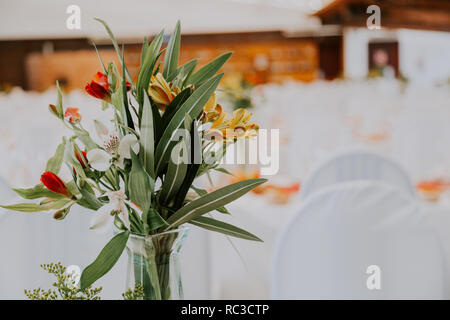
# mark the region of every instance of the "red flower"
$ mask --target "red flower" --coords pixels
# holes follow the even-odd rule
[[[61,194],[69,198],[73,197],[72,193],[70,191],[67,187],[64,181],[59,178],[58,176],[53,173],[49,171],[48,171],[43,174],[42,175],[40,180],[44,185],[46,188],[56,193]]]
[[[110,90],[110,86],[106,75],[100,72],[97,72],[94,77],[94,80],[90,82],[92,83],[86,85],[84,89],[88,92],[87,93],[96,98],[104,100],[110,102],[111,100]]]
[[[64,114],[64,117],[68,118],[68,121],[72,123],[77,123],[81,121],[81,116],[78,112],[79,109],[77,108],[67,108]]]
[[[87,157],[87,153],[85,151],[81,151],[81,155],[78,151],[79,150],[75,150],[75,156],[76,158],[79,162],[83,168],[84,170],[87,166],[88,162]],[[83,158],[81,157],[82,155],[83,157]]]

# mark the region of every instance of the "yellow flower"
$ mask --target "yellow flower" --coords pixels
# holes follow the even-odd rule
[[[224,112],[219,115],[219,116],[212,124],[211,129],[221,129],[226,128],[228,122],[227,121],[227,114],[228,113]]]
[[[216,105],[216,95],[214,92],[211,97],[208,100],[204,107],[204,112],[210,112]]]
[[[148,93],[152,99],[157,105],[160,110],[165,110],[166,106],[170,104],[171,102],[179,92],[176,90],[178,92],[173,92],[171,88],[171,84],[167,83],[162,74],[159,73],[151,77],[151,82],[148,89]]]
[[[247,138],[252,137],[257,135],[259,128],[258,124],[252,123],[248,123],[252,115],[251,113],[244,109],[239,109],[234,111],[231,119],[227,119],[227,113],[222,111],[214,121],[209,121],[213,123],[207,133],[208,136],[214,136],[215,140],[218,141],[226,140],[229,141],[241,138]],[[207,122],[209,117],[205,117]]]

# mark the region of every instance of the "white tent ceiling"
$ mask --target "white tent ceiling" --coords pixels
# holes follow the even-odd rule
[[[98,17],[106,20],[119,38],[138,38],[159,32],[161,28],[171,31],[177,19],[181,19],[183,33],[190,33],[238,32],[268,30],[300,31],[316,28],[320,23],[314,18],[308,17],[308,13],[319,8],[329,0],[176,0],[130,0],[122,1],[100,0],[38,0],[1,0],[0,5],[0,39],[66,38],[85,37],[100,39],[105,37],[104,29],[92,19]],[[66,12],[68,5],[79,5],[81,12],[81,30],[69,30],[66,26],[66,21],[69,16]]]

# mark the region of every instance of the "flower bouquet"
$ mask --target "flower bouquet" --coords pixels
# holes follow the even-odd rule
[[[63,138],[54,155],[48,161],[40,183],[29,189],[13,189],[18,195],[32,202],[1,206],[7,209],[25,212],[53,211],[55,220],[65,219],[74,204],[93,210],[91,228],[104,231],[114,229],[114,235],[92,263],[83,270],[79,283],[80,290],[85,290],[112,268],[126,248],[129,259],[127,281],[128,288],[143,287],[144,299],[166,299],[183,298],[177,254],[186,235],[186,223],[239,238],[260,241],[255,235],[229,224],[213,218],[210,212],[217,211],[223,214],[230,214],[224,206],[265,182],[265,179],[251,179],[234,183],[210,192],[192,185],[196,179],[214,170],[228,172],[219,166],[228,145],[240,139],[255,137],[259,126],[249,122],[251,114],[243,109],[235,110],[230,118],[216,102],[215,92],[223,74],[216,74],[232,54],[224,54],[197,70],[197,59],[178,66],[180,43],[180,23],[178,22],[166,48],[162,50],[164,32],[159,33],[149,44],[145,38],[142,48],[141,62],[137,80],[133,81],[124,62],[124,49],[120,48],[106,23],[97,18],[106,28],[121,63],[120,69],[112,62],[105,65],[97,51],[102,69],[85,88],[88,94],[102,101],[103,106],[112,108],[114,116],[109,122],[95,120],[95,132],[89,132],[80,124],[81,116],[76,108],[64,108],[61,90],[57,83],[58,95],[56,105],[50,105],[50,112],[74,132],[72,136]],[[68,167],[73,180],[65,182],[59,176],[63,163]]]

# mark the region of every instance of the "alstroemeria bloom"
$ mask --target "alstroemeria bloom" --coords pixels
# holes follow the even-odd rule
[[[76,158],[81,165],[84,170],[86,168],[88,164],[87,153],[85,151],[79,151],[76,149],[75,148],[74,153]],[[79,153],[81,152],[81,154]]]
[[[222,107],[221,105],[216,103],[216,95],[214,92],[211,97],[208,100],[204,107],[203,112],[202,119],[201,117],[202,122],[213,122],[220,118],[222,114]]]
[[[131,134],[126,134],[121,140],[114,132],[103,139],[103,145],[104,149],[94,149],[90,150],[87,154],[87,158],[90,166],[95,169],[99,171],[107,171],[113,162],[118,166],[122,168],[124,159],[131,159],[130,148],[137,154],[139,151],[139,142],[135,135]]]
[[[68,120],[68,121],[74,124],[80,122],[81,120],[81,116],[78,112],[79,108],[67,108],[64,114],[64,117],[69,119]]]
[[[89,85],[88,83],[85,87],[86,92],[92,96],[99,99],[109,102],[111,101],[110,86],[106,75],[100,72],[97,72],[94,76],[94,80],[92,80]]]
[[[90,229],[94,229],[98,232],[103,233],[109,231],[113,226],[115,216],[118,215],[121,219],[127,228],[129,228],[130,224],[128,216],[128,210],[126,204],[128,205],[140,213],[139,207],[138,209],[134,204],[127,200],[125,193],[120,190],[118,191],[109,191],[106,193],[109,199],[109,203],[104,205],[98,209],[94,215],[91,220]]]
[[[68,198],[72,198],[73,196],[71,192],[67,187],[64,181],[61,179],[55,174],[49,171],[48,171],[43,174],[42,175],[40,180],[46,188],[56,193],[63,195]]]
[[[246,138],[256,136],[259,129],[258,125],[254,123],[248,123],[252,115],[251,113],[244,109],[238,109],[234,111],[231,119],[227,119],[227,114],[224,112],[219,115],[212,124],[209,130],[205,131],[208,136],[213,136],[216,141],[228,140],[232,140],[245,137]]]
[[[171,102],[179,92],[174,92],[171,87],[171,85],[166,81],[161,73],[157,73],[156,76],[151,76],[151,82],[148,89],[148,94],[157,105],[160,110],[164,111],[167,105],[169,105]],[[180,90],[175,90],[178,91]]]

